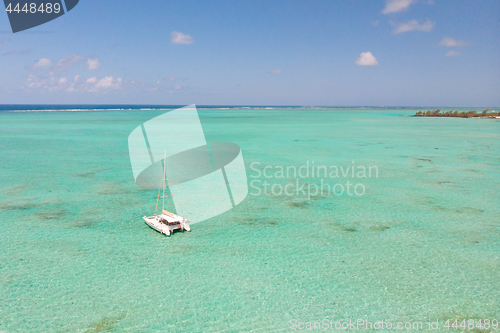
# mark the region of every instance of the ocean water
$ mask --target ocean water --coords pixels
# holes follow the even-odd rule
[[[441,331],[472,331],[468,329],[443,329],[446,320],[500,319],[500,177],[500,119],[409,118],[417,110],[353,108],[199,109],[199,115],[208,142],[234,142],[241,147],[250,186],[247,198],[232,210],[192,226],[192,233],[176,233],[168,239],[145,225],[141,216],[154,213],[157,191],[140,189],[134,183],[126,141],[131,130],[166,110],[126,110],[75,112],[8,112],[4,106],[0,119],[0,332],[270,332],[291,331],[297,323],[330,321],[423,322],[420,332],[429,331],[428,322],[439,321]],[[336,192],[318,191],[327,182]],[[363,178],[362,168],[373,172]],[[372,331],[361,325],[356,331]],[[353,184],[348,194],[347,181]]]

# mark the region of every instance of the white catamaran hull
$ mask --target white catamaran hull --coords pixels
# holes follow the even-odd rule
[[[174,214],[170,213],[166,211],[162,211],[168,214],[157,215],[149,217],[144,216],[143,218],[146,224],[155,230],[168,236],[172,234],[174,230],[178,229],[182,231],[186,230],[186,231],[190,232],[190,228],[188,220]]]
[[[166,236],[170,236],[172,232],[168,226],[160,222],[157,216],[148,217],[144,216],[143,218],[146,224],[155,230],[166,235]]]

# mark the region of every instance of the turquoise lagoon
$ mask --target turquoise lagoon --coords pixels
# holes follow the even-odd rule
[[[247,198],[234,209],[192,226],[192,233],[177,233],[168,239],[145,226],[141,216],[153,213],[158,191],[140,189],[134,183],[126,141],[131,130],[166,110],[139,110],[84,112],[0,112],[0,332],[271,332],[290,331],[294,322],[345,321],[424,322],[422,331],[428,331],[428,322],[438,320],[441,329],[447,319],[500,319],[500,180],[500,120],[408,117],[417,110],[396,109],[316,108],[269,109],[202,109],[198,110],[207,141],[236,143],[241,147],[250,186]],[[329,177],[277,175],[280,166],[294,168],[311,165],[330,167],[377,167],[371,177]],[[322,180],[331,184],[360,184],[363,195],[345,193],[310,193]],[[274,194],[262,190],[266,179],[274,188]],[[291,195],[279,194],[288,184]],[[266,167],[270,178],[258,175]]]

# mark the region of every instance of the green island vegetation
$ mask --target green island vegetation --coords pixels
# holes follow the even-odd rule
[[[452,111],[452,110],[441,113],[440,108],[435,110],[419,111],[413,116],[428,117],[448,117],[471,118],[493,118],[500,117],[500,112],[492,112],[488,113],[488,109],[484,110],[480,113],[476,111],[463,111],[465,112]]]

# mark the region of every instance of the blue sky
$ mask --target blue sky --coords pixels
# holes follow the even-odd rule
[[[24,32],[12,34],[6,13],[0,15],[0,104],[18,103],[87,104],[146,104],[287,105],[458,106],[500,106],[500,1],[447,0],[285,1],[171,1],[159,0],[141,1],[81,0],[77,7],[62,17]]]

